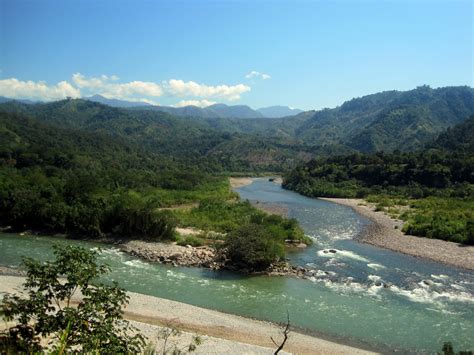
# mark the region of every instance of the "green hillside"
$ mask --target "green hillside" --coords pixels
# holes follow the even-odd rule
[[[0,111],[14,112],[24,114],[56,127],[105,134],[129,141],[149,151],[164,155],[169,159],[174,159],[184,164],[200,165],[202,169],[210,172],[227,171],[259,171],[280,170],[290,167],[301,147],[290,138],[271,139],[266,135],[259,135],[259,130],[251,128],[258,123],[245,120],[241,122],[231,119],[221,119],[215,123],[213,120],[176,117],[163,112],[147,110],[130,110],[106,106],[98,103],[82,100],[64,100],[46,104],[28,105],[17,103],[6,103],[0,106]],[[249,141],[263,147],[249,152],[248,148],[241,150]],[[262,154],[266,157],[254,164],[257,156],[262,158]]]
[[[427,144],[427,148],[432,148],[454,152],[458,152],[460,154],[474,154],[474,115],[468,119],[461,123],[451,128],[449,128],[444,132],[442,132],[436,140]]]
[[[200,162],[206,171],[239,171],[243,172],[278,171],[294,167],[296,163],[307,160],[310,154],[322,156],[360,152],[369,153],[379,151],[411,151],[419,149],[436,137],[447,128],[461,122],[474,113],[474,90],[468,87],[452,87],[433,89],[424,86],[410,91],[388,91],[350,100],[335,109],[305,112],[292,117],[272,118],[177,117],[161,111],[142,108],[129,109],[112,107],[85,100],[65,100],[44,104],[25,104],[17,102],[0,103],[0,111],[22,113],[54,126],[107,134],[132,141],[146,149],[183,162]]]
[[[391,151],[398,149],[405,151],[414,150],[421,147],[445,129],[462,121],[474,113],[474,89],[467,87],[450,87],[434,89],[424,86],[408,91],[388,91],[353,99],[334,109],[328,109],[316,112],[296,130],[296,137],[308,144],[321,145],[339,145],[351,150],[362,152]]]

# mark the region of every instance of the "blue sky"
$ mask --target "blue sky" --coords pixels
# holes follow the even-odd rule
[[[0,96],[50,100],[68,96],[86,96],[98,92],[105,96],[133,100],[144,100],[164,105],[184,105],[190,102],[202,106],[215,102],[250,105],[254,108],[278,104],[307,109],[334,107],[351,98],[390,89],[406,90],[424,84],[434,87],[453,85],[473,85],[473,6],[471,0],[410,0],[386,1],[382,0],[284,1],[158,1],[84,0],[78,1],[0,0]]]

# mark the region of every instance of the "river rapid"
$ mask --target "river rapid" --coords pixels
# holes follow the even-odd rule
[[[287,277],[248,276],[222,271],[217,272],[204,269],[173,267],[145,262],[129,256],[110,246],[81,241],[61,240],[53,237],[0,234],[0,266],[19,267],[23,255],[45,260],[52,257],[52,243],[72,243],[100,250],[100,261],[109,264],[113,270],[108,279],[118,281],[121,286],[131,291],[179,301],[203,307],[268,321],[285,322],[288,309],[292,325],[326,338],[385,352],[439,352],[445,340],[452,342],[457,350],[474,350],[474,273],[360,243],[356,240],[369,221],[359,216],[350,208],[324,201],[303,197],[265,179],[254,179],[252,184],[235,189],[242,198],[255,202],[275,204],[287,210],[289,216],[297,219],[305,231],[314,241],[313,245],[303,250],[289,253],[290,262],[311,270],[312,276],[305,280]]]

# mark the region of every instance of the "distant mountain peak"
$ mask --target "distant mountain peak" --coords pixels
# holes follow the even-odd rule
[[[99,94],[96,94],[89,97],[85,97],[82,99],[86,100],[96,102],[110,106],[115,107],[119,107],[126,108],[133,107],[152,106],[151,104],[144,102],[129,101],[116,99],[111,98],[111,99],[105,97]]]
[[[41,101],[34,101],[26,99],[20,99],[12,98],[1,96],[0,97],[0,103],[11,102],[9,101],[14,101],[26,104],[34,104],[39,102]]]
[[[91,101],[114,107],[125,108],[140,108],[149,109],[166,112],[177,116],[188,117],[226,118],[278,118],[288,116],[293,116],[304,111],[290,107],[278,105],[255,110],[246,105],[229,105],[222,103],[218,103],[205,107],[200,107],[192,105],[182,106],[184,107],[160,106],[154,105],[144,102],[129,101],[110,98],[105,97],[99,94],[95,94],[88,97],[84,97],[83,100]]]
[[[276,106],[272,106],[260,108],[257,111],[261,113],[264,117],[273,118],[279,118],[281,117],[292,116],[300,113],[304,111],[303,110],[297,109],[292,107],[279,105],[274,105]]]

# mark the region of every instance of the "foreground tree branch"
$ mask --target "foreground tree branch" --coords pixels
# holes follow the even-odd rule
[[[283,348],[285,344],[288,339],[290,331],[290,318],[288,310],[287,311],[287,321],[285,327],[283,331],[283,340],[279,345],[271,336],[271,339],[275,346],[277,346],[277,348],[275,352],[274,353],[275,355],[279,353]]]

